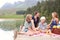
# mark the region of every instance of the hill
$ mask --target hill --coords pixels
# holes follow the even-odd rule
[[[36,5],[38,0],[25,0],[25,2],[21,2],[21,1],[16,2],[13,4],[9,3],[5,3],[0,9],[0,15],[7,15],[10,14],[8,15],[12,14],[16,14],[16,11],[25,10],[28,8],[33,6]]]

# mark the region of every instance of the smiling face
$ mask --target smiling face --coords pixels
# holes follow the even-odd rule
[[[45,19],[41,19],[41,23],[45,23],[46,20]]]
[[[36,17],[40,17],[40,13],[38,13],[37,12]]]
[[[40,15],[40,13],[37,13],[36,16],[39,17]]]
[[[55,12],[52,13],[52,18],[58,18],[58,14]]]
[[[34,11],[34,16],[39,17],[40,17],[40,13],[36,11],[35,13]]]
[[[29,22],[32,20],[32,15],[30,14],[29,13],[26,17],[26,21]]]

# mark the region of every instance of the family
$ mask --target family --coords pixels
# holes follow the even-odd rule
[[[52,14],[52,18],[50,24],[47,24],[46,20],[47,20],[45,16],[40,17],[40,13],[36,11],[36,13],[35,11],[33,17],[31,14],[27,14],[26,17],[25,21],[23,26],[20,26],[20,32],[17,32],[17,34],[28,35],[30,36],[40,34],[38,33],[42,33],[51,34],[52,32],[51,33],[53,26],[60,24],[59,23],[59,21],[57,12],[52,12],[51,16]]]

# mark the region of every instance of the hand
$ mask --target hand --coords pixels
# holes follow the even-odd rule
[[[39,29],[40,28],[36,28],[37,32]]]
[[[47,25],[47,29],[51,28],[50,27],[50,25]]]
[[[36,31],[36,28],[32,29],[35,31]]]

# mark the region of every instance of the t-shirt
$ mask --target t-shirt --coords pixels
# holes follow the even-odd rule
[[[29,23],[26,21],[25,20],[24,27],[24,31],[27,32],[28,31],[28,27],[32,27],[32,23],[31,22]]]
[[[38,26],[40,28],[38,29],[45,30],[47,27],[47,23],[46,22],[43,24],[40,22]]]

